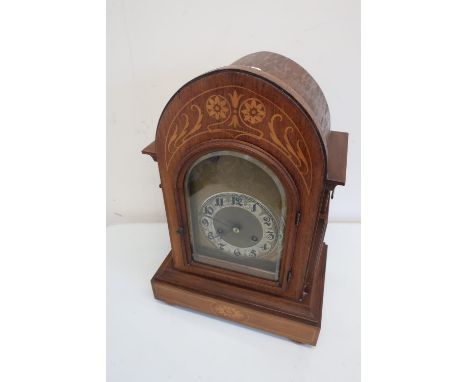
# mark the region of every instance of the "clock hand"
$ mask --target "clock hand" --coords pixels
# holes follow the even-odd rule
[[[206,215],[203,216],[209,218],[210,218],[215,221],[227,227],[231,230],[237,226],[234,226],[218,219],[212,216]]]

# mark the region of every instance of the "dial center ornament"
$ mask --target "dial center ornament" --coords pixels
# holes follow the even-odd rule
[[[202,203],[198,214],[201,229],[204,236],[208,239],[212,246],[222,251],[228,256],[258,258],[266,257],[274,251],[280,237],[279,225],[273,214],[268,207],[252,196],[243,193],[233,192],[224,192],[211,195]]]

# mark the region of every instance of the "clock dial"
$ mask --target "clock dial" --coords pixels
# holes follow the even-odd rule
[[[284,188],[272,170],[258,160],[246,154],[227,150],[214,152],[203,156],[192,165],[187,174],[185,184],[189,217],[190,237],[192,248],[192,256],[195,261],[277,281],[283,249],[284,223],[287,209]]]
[[[265,257],[274,252],[279,238],[278,224],[274,215],[266,206],[257,199],[246,194],[235,192],[225,192],[212,195],[202,203],[199,213],[200,230],[216,249],[224,251],[226,255],[238,257],[260,258]]]

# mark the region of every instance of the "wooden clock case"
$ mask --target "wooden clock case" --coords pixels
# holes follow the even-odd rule
[[[160,117],[155,140],[142,151],[158,163],[172,249],[151,281],[155,298],[270,332],[301,343],[316,344],[320,330],[327,246],[323,241],[328,219],[329,201],[336,185],[345,185],[348,133],[330,131],[329,109],[323,93],[312,77],[294,61],[275,53],[259,52],[241,58],[231,65],[204,74],[187,83],[171,98]],[[278,281],[272,281],[196,262],[192,257],[184,190],[184,178],[190,165],[203,155],[215,150],[232,150],[247,154],[265,163],[275,172],[285,188],[289,207],[286,219],[285,244]]]

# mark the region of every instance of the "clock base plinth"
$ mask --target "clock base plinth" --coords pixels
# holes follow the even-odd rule
[[[203,292],[199,290],[177,284],[177,276],[178,271],[173,268],[171,254],[169,254],[154,276],[151,281],[154,297],[171,305],[180,306],[228,320],[278,335],[289,339],[300,344],[316,345],[321,325],[285,315],[280,312],[270,312],[255,305],[242,303]]]

